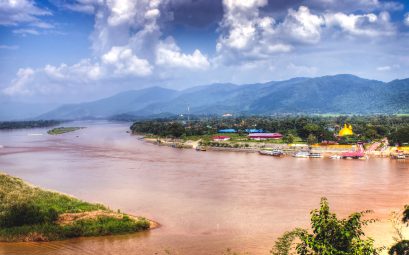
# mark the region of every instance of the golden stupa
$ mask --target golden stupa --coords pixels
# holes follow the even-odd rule
[[[344,127],[339,131],[339,135],[340,137],[353,135],[354,134],[352,129],[352,125],[350,125],[344,124]]]

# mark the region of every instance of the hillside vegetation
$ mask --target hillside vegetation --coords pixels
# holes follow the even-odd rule
[[[397,80],[387,83],[379,81],[364,79],[356,76],[343,74],[343,75],[326,76],[314,78],[298,78],[282,81],[241,85],[227,84],[214,84],[187,89],[180,91],[156,87],[149,88],[133,91],[123,92],[105,99],[79,104],[63,106],[38,117],[44,119],[66,119],[111,118],[120,115],[136,119],[142,117],[162,116],[167,115],[189,113],[199,115],[230,113],[240,115],[308,114],[376,114],[380,113],[387,114],[409,114],[409,79]]]
[[[134,217],[124,214],[114,212],[103,205],[90,203],[62,194],[55,192],[43,190],[37,187],[32,186],[15,177],[0,173],[0,241],[46,241],[85,236],[98,236],[105,235],[129,233],[146,230],[150,228],[150,222],[144,218]]]

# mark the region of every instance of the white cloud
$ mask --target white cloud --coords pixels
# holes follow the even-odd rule
[[[18,70],[16,79],[12,81],[11,85],[5,89],[3,90],[4,94],[9,95],[22,94],[24,95],[31,94],[31,89],[27,88],[27,84],[31,81],[33,76],[35,72],[34,70],[30,68],[25,68],[27,69],[20,69]]]
[[[377,67],[377,71],[383,72],[390,71],[394,69],[399,69],[400,67],[400,65],[396,64],[392,65],[389,65]]]
[[[34,1],[26,0],[0,0],[0,25],[17,25],[23,23],[39,24],[44,26],[44,22],[40,22],[39,17],[53,15],[49,10],[39,8],[35,5]]]
[[[356,15],[358,14],[348,14],[337,12],[339,13],[328,13],[323,16],[325,16],[326,26],[331,27],[340,28],[344,32],[351,35],[360,36],[378,37],[379,36],[390,36],[396,34],[396,29],[390,21],[390,15],[386,12],[382,12],[378,15],[372,13]]]
[[[108,66],[113,66],[115,74],[120,75],[125,75],[146,76],[152,74],[152,67],[147,60],[138,58],[133,54],[132,49],[124,47],[113,47],[111,50],[102,56],[102,62]]]
[[[304,2],[308,5],[318,9],[332,11],[352,12],[359,11],[363,11],[365,12],[379,10],[387,10],[391,11],[402,10],[404,7],[404,5],[398,2],[392,1],[368,0],[341,0],[343,1],[335,0],[308,0]]]
[[[405,14],[405,16],[404,21],[405,25],[409,26],[409,12]]]
[[[321,32],[321,26],[325,25],[325,20],[321,17],[317,15],[312,14],[308,8],[304,6],[300,6],[297,12],[296,10],[290,9],[287,16],[284,21],[280,26],[280,33],[287,34],[291,38],[295,39],[301,42],[312,43],[316,43],[320,40]]]
[[[157,50],[156,57],[156,64],[167,67],[180,67],[188,69],[207,69],[210,65],[210,64],[206,56],[201,53],[197,48],[192,54],[186,54],[182,53],[180,49],[170,37],[168,40],[159,43]]]
[[[15,34],[18,34],[22,36],[33,35],[39,35],[40,33],[40,32],[34,29],[15,29],[17,30],[13,30],[14,35]]]
[[[290,51],[293,48],[288,44],[281,41],[276,35],[275,25],[276,21],[271,17],[261,17],[259,9],[267,4],[267,0],[236,1],[232,0],[224,0],[223,3],[225,11],[223,19],[220,25],[222,33],[219,38],[216,47],[217,55],[215,63],[237,63],[236,60],[250,60],[268,58],[271,54]]]

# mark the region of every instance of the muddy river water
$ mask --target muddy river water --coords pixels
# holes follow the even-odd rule
[[[159,222],[161,227],[150,232],[109,237],[83,238],[47,243],[0,243],[0,254],[16,254],[20,255],[35,254],[116,254],[120,255],[141,254],[221,254],[227,249],[254,254],[268,254],[276,238],[285,231],[298,226],[308,227],[310,210],[319,206],[320,197],[328,197],[332,209],[343,217],[352,212],[370,209],[375,212],[372,216],[382,220],[367,229],[368,234],[377,238],[379,244],[391,242],[393,233],[388,220],[392,211],[401,209],[409,200],[409,162],[377,158],[366,160],[349,160],[274,158],[253,153],[231,152],[198,152],[194,150],[162,147],[147,143],[128,133],[130,123],[84,122],[71,124],[88,128],[57,136],[46,135],[47,129],[31,129],[0,132],[0,170],[42,187],[70,194],[87,201],[104,203],[112,208],[136,215],[141,215]]]

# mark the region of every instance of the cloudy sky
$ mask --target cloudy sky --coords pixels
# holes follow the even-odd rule
[[[198,85],[221,82],[252,83],[279,80],[302,76],[310,77],[343,73],[355,74],[361,77],[386,81],[409,77],[409,4],[407,0],[384,1],[380,0],[0,0],[0,100],[64,103],[96,99],[121,91],[152,86],[159,86],[180,89]]]

